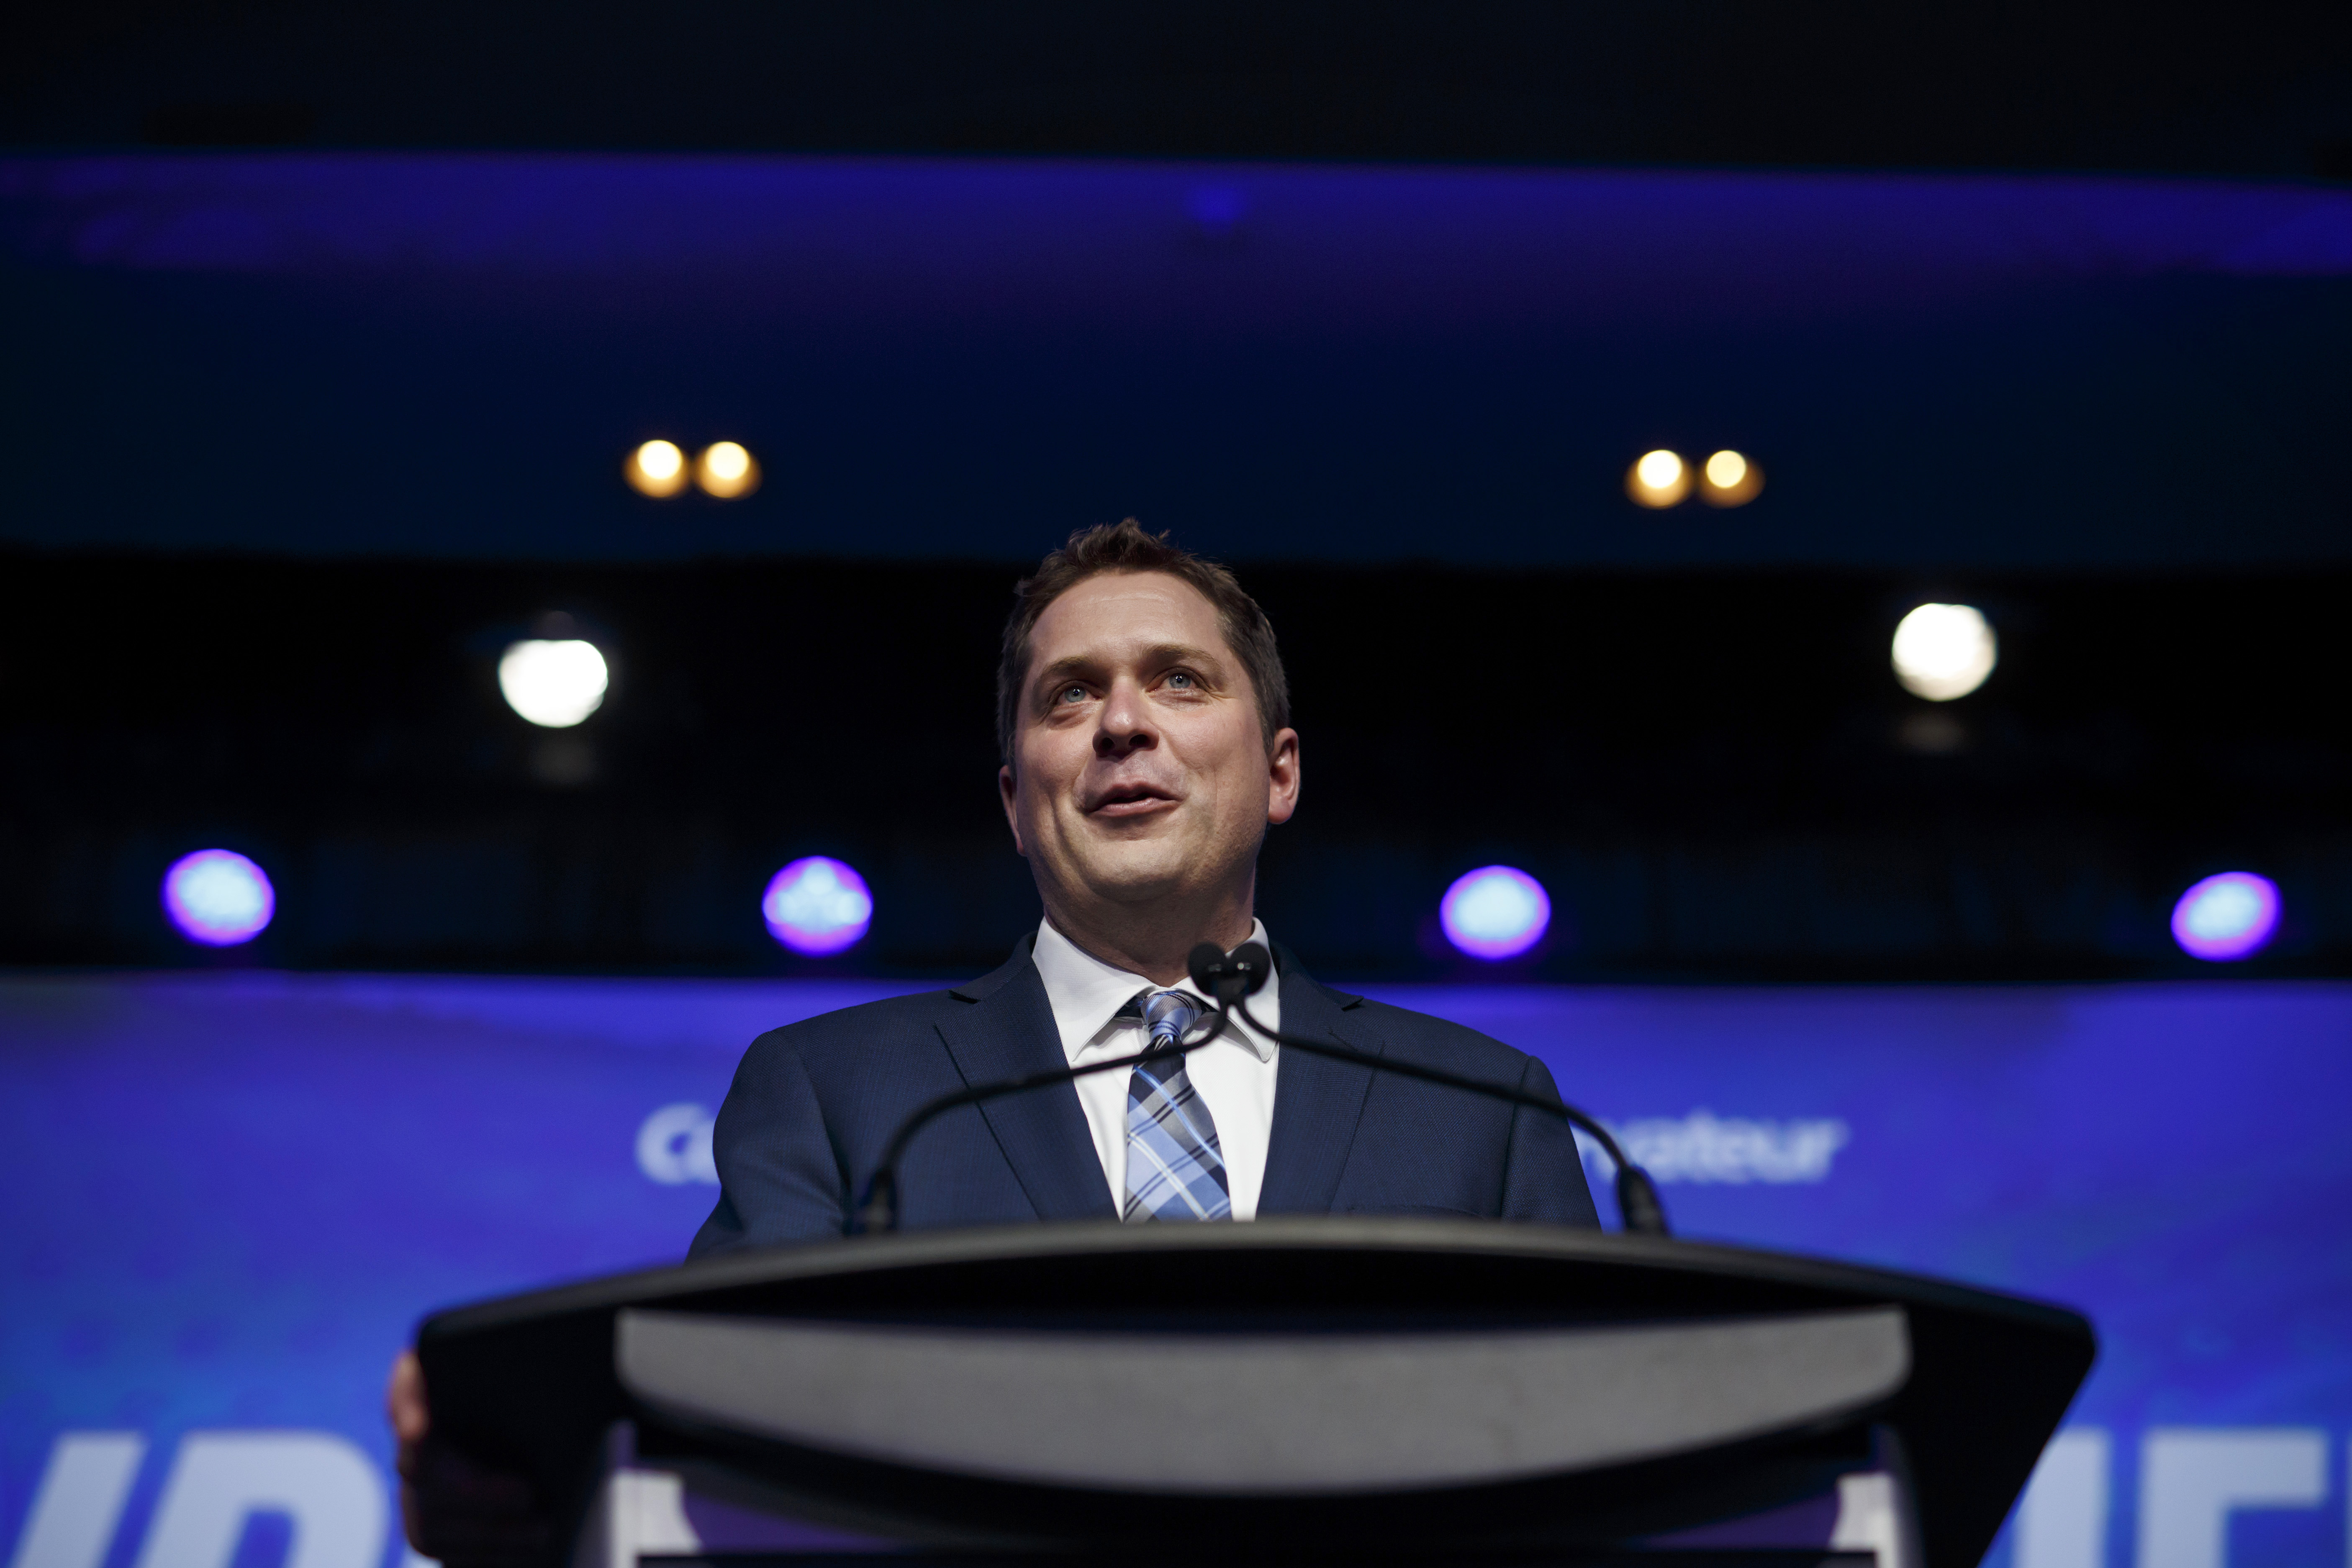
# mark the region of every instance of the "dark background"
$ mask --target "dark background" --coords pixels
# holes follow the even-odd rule
[[[2287,177],[2352,174],[2352,18],[2341,5],[2243,0],[2226,5],[1878,3],[1874,0],[1666,0],[1651,5],[1507,0],[1239,3],[1159,0],[1113,7],[1061,0],[982,5],[929,0],[771,4],[761,0],[688,0],[655,9],[615,2],[367,6],[283,0],[92,1],[20,16],[0,71],[0,140],[21,146],[226,145],[892,153],[1476,163],[2114,170]]]
[[[758,890],[786,858],[836,853],[875,885],[874,934],[836,968],[955,973],[993,963],[1035,913],[993,805],[988,682],[1010,582],[1070,529],[1130,513],[1237,563],[1281,631],[1307,742],[1306,808],[1269,841],[1263,908],[1281,937],[1334,973],[1456,973],[1430,922],[1450,878],[1497,859],[1535,872],[1559,910],[1547,947],[1501,977],[2052,980],[2186,973],[2164,921],[2189,881],[2226,868],[2273,876],[2288,910],[2281,940],[2239,974],[2352,973],[2352,781],[2341,631],[2351,575],[2352,20],[2341,6],[844,5],[338,8],[273,3],[46,9],[0,59],[0,963],[803,973],[759,924]],[[575,616],[614,665],[607,707],[575,732],[532,731],[497,698],[496,653],[553,611]],[[171,935],[155,900],[163,866],[211,844],[251,853],[278,880],[279,918],[249,950],[197,953]],[[1886,666],[1894,621],[1929,597],[1983,606],[2003,660],[1981,692],[1939,708],[1904,696]],[[648,502],[618,482],[621,455],[647,436],[748,442],[769,475],[750,500]],[[1624,466],[1653,445],[1757,454],[1769,484],[1743,510],[1641,513],[1622,494]]]
[[[1318,965],[1345,973],[1460,974],[1430,925],[1439,893],[1461,871],[1502,859],[1537,874],[1557,900],[1555,934],[1514,977],[1880,979],[2107,977],[2188,973],[2165,924],[2179,889],[2215,869],[2258,867],[2282,884],[2289,923],[2248,973],[2338,974],[2352,967],[2352,753],[2336,716],[2347,574],[1962,577],[1787,571],[1538,574],[1265,563],[1246,574],[1282,635],[1307,760],[1303,810],[1269,838],[1261,905],[1271,926]],[[219,843],[260,859],[279,887],[279,917],[254,947],[211,962],[326,966],[808,973],[765,935],[756,904],[774,868],[809,852],[844,857],[871,879],[878,906],[872,936],[837,968],[976,973],[1034,920],[1034,899],[992,797],[992,659],[1015,566],[785,561],[615,567],[16,556],[7,560],[0,686],[8,777],[0,874],[14,888],[0,941],[19,963],[194,962],[160,919],[154,889],[173,858]],[[497,695],[497,653],[555,610],[612,650],[607,706],[574,731],[534,731]],[[1983,605],[2002,637],[2002,666],[1979,693],[1939,706],[1904,694],[1886,664],[1892,625],[1914,602],[1937,595]]]

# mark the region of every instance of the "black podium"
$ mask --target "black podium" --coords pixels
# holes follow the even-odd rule
[[[889,1552],[917,1561],[1362,1558],[1533,1563],[1873,1563],[1886,1568],[1962,1568],[1980,1559],[2095,1357],[2091,1325],[2071,1310],[1927,1279],[1688,1242],[1461,1219],[1333,1216],[1209,1226],[1064,1225],[881,1237],[729,1258],[458,1308],[427,1319],[418,1338],[438,1430],[458,1447],[531,1475],[568,1523],[574,1568],[625,1568],[651,1558],[813,1563]]]

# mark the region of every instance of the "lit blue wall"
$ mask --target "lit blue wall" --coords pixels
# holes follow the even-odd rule
[[[378,1410],[383,1368],[420,1312],[456,1300],[677,1257],[708,1207],[692,1129],[721,1096],[740,1046],[761,1028],[886,992],[874,984],[243,976],[0,982],[0,1542],[22,1542],[37,1489],[60,1454],[45,1548],[26,1568],[275,1568],[288,1550],[282,1518],[207,1515],[205,1488],[281,1472],[310,1533],[304,1568],[373,1568],[399,1559],[381,1501],[388,1451]],[[2105,1347],[2020,1568],[2088,1568],[2078,1544],[2096,1528],[2113,1565],[2343,1564],[2352,1384],[2352,986],[2209,984],[2119,988],[1630,990],[1387,988],[1386,998],[1461,1019],[1546,1057],[1569,1093],[1633,1132],[1685,1233],[1934,1271],[2077,1304],[2098,1320]],[[70,1537],[112,1512],[109,1476],[130,1479],[102,1553],[77,1557]],[[2213,1555],[2198,1523],[2232,1495],[2275,1501],[2226,1515]],[[2166,1523],[2141,1538],[2142,1478],[2151,1464],[2172,1479],[2144,1500]],[[188,1474],[176,1513],[158,1518],[176,1463]],[[128,1435],[62,1449],[64,1433]]]

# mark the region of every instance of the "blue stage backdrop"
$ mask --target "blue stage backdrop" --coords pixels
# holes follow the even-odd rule
[[[678,1258],[712,1200],[707,1129],[741,1047],[762,1028],[887,993],[885,984],[237,975],[19,979],[1,983],[6,1305],[0,1311],[0,1532],[25,1568],[398,1568],[379,1392],[387,1362],[422,1312],[446,1303]],[[2024,1568],[2345,1563],[2352,1409],[2352,985],[2186,984],[2139,987],[1861,990],[1383,988],[1382,997],[1464,1021],[1544,1057],[1567,1091],[1627,1131],[1686,1234],[1935,1272],[2079,1305],[2100,1323],[2102,1361],[1996,1556]]]

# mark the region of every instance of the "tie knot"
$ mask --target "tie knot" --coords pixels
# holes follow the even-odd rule
[[[1144,1001],[1144,1016],[1150,1039],[1154,1045],[1169,1044],[1180,1039],[1200,1016],[1200,1006],[1196,999],[1181,991],[1165,990],[1150,994]]]

